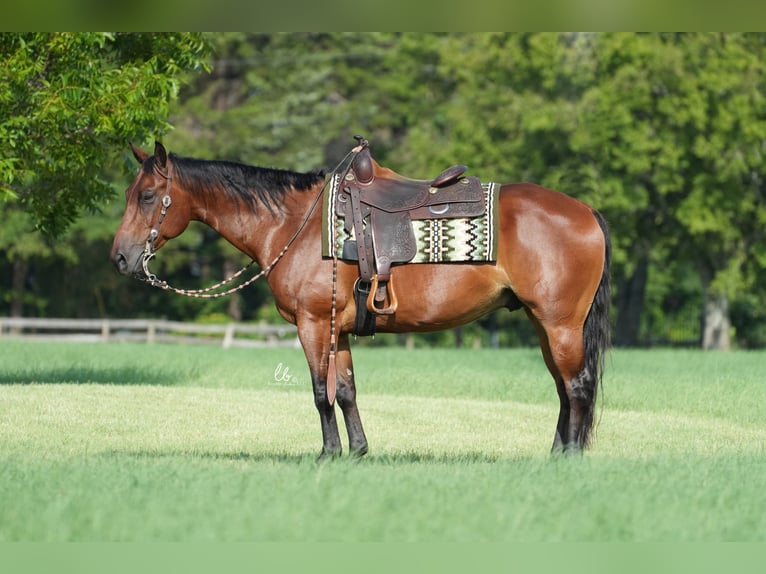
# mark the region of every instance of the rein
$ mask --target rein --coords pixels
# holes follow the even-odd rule
[[[142,257],[142,268],[145,274],[141,279],[153,286],[189,297],[212,299],[230,295],[246,287],[261,277],[268,275],[285,254],[304,228],[325,190],[339,172],[342,180],[346,178],[354,158],[366,146],[366,141],[356,135],[361,144],[351,150],[330,174],[312,202],[300,225],[277,256],[263,269],[245,282],[221,292],[213,292],[235,280],[254,264],[253,260],[229,277],[214,285],[203,289],[190,290],[173,287],[149,271],[148,264],[155,257],[156,251],[154,244],[159,234],[159,229],[172,203],[170,192],[172,186],[171,163],[168,164],[167,173],[157,170],[160,175],[166,179],[166,189],[162,201],[162,207],[156,224],[152,229],[146,241]],[[329,403],[334,404],[337,386],[336,354],[337,350],[336,335],[337,269],[337,254],[333,253],[332,294],[328,367],[326,378],[326,392]]]
[[[336,320],[337,292],[337,273],[338,259],[337,252],[333,248],[332,259],[332,285],[330,331],[330,338],[328,354],[328,368],[326,376],[326,395],[330,406],[334,405],[337,389],[337,378],[336,355],[337,351]],[[367,146],[367,142],[362,136],[354,136],[360,144],[351,150],[333,171],[325,186],[333,180],[336,174],[343,171],[339,181],[345,181],[348,175],[356,155]],[[332,246],[336,244],[336,228],[332,225]]]

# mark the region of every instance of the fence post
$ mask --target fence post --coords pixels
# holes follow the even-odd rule
[[[226,349],[231,347],[233,343],[235,332],[235,327],[234,323],[229,323],[226,327],[225,335],[223,341],[222,346]]]
[[[147,343],[154,343],[156,339],[156,325],[154,321],[149,321],[147,325]]]
[[[109,320],[105,318],[102,322],[101,333],[101,337],[104,342],[106,342],[109,340],[110,332],[110,327]]]

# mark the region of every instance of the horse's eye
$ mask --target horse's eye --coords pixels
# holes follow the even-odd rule
[[[153,190],[146,190],[141,192],[140,196],[140,200],[142,204],[150,204],[154,202],[157,193]]]

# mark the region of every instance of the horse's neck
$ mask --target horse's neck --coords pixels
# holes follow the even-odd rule
[[[195,218],[208,225],[235,247],[253,259],[263,268],[276,258],[302,224],[323,184],[320,183],[312,189],[301,191],[289,190],[279,206],[273,206],[271,210],[266,205],[260,205],[255,210],[241,201],[234,201],[220,194],[200,200],[194,210]],[[322,207],[315,206],[312,212],[312,217],[319,217]]]

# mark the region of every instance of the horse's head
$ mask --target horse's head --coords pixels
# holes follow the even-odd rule
[[[183,193],[174,177],[172,161],[161,143],[156,142],[153,157],[132,145],[133,156],[142,165],[135,178],[126,190],[126,206],[121,223],[116,232],[111,252],[111,259],[117,270],[124,275],[134,275],[143,279],[147,278],[144,262],[169,239],[177,236],[183,232],[189,223],[189,210]]]

